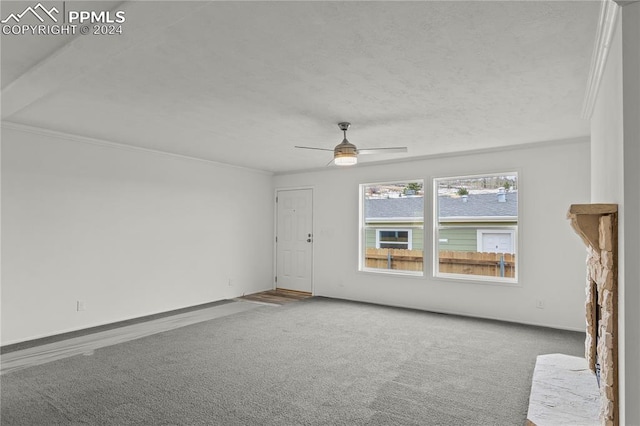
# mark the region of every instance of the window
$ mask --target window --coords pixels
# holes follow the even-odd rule
[[[361,195],[360,242],[361,251],[360,262],[360,270],[379,272],[388,272],[412,275],[422,275],[424,263],[423,247],[424,243],[424,201],[423,180],[402,182],[390,182],[374,184],[364,184],[360,186]]]
[[[434,180],[435,213],[434,218],[434,274],[439,277],[448,278],[463,278],[504,282],[517,282],[517,241],[518,219],[518,177],[516,172],[486,175],[439,178]]]
[[[412,246],[412,233],[411,229],[394,230],[386,229],[377,229],[376,248],[385,248],[406,249],[411,250]]]

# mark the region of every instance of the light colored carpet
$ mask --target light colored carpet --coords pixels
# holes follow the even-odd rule
[[[10,372],[36,365],[42,364],[76,355],[92,355],[94,351],[100,348],[130,341],[136,339],[197,323],[256,308],[256,306],[248,303],[229,303],[201,309],[185,312],[124,326],[70,338],[65,340],[31,347],[2,354],[1,361],[0,374],[6,374]]]
[[[583,334],[328,299],[312,298],[278,307],[266,306],[96,350],[92,356],[77,356],[2,375],[1,425],[42,425],[65,424],[110,425],[423,425],[523,425],[526,417],[531,378],[537,355],[547,353],[582,354]]]

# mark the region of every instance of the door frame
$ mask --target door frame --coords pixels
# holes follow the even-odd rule
[[[310,271],[311,275],[311,294],[315,295],[314,275],[315,253],[314,246],[316,233],[314,217],[315,215],[314,190],[314,186],[297,186],[295,187],[279,187],[275,188],[273,198],[274,204],[274,217],[273,228],[274,232],[272,241],[273,243],[272,286],[273,291],[278,287],[275,279],[277,272],[277,245],[276,240],[278,233],[278,206],[277,199],[279,192],[287,191],[306,190],[311,190],[311,198],[312,204],[311,208],[312,234],[312,247]]]

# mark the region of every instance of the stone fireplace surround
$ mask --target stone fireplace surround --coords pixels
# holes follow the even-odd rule
[[[615,426],[619,425],[618,360],[618,298],[617,283],[618,279],[617,240],[617,204],[578,204],[570,207],[567,217],[571,221],[571,225],[587,247],[586,312],[586,326],[585,355],[589,368],[598,377],[600,397],[600,421],[602,425]]]

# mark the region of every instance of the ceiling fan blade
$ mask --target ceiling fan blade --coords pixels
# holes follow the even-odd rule
[[[358,154],[364,154],[362,155],[373,154],[396,153],[404,153],[408,151],[406,147],[390,147],[386,148],[382,148],[362,149],[358,149]]]
[[[334,151],[333,149],[329,149],[313,147],[298,146],[294,146],[294,148],[305,149],[318,150],[325,151],[329,151],[333,152]]]

